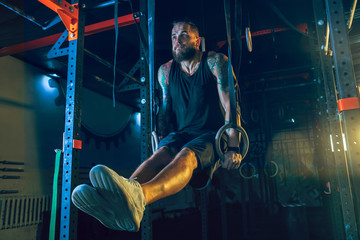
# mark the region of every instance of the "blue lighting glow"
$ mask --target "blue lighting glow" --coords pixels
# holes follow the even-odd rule
[[[135,116],[135,121],[137,126],[140,126],[141,122],[141,116],[140,112],[136,112],[138,113],[135,113],[134,118]]]
[[[50,73],[52,74],[49,74],[49,76],[57,78],[61,77],[60,76],[54,73]]]
[[[47,92],[53,92],[57,90],[56,87],[56,81],[49,77],[45,76],[43,76],[41,80],[41,82],[43,89]]]

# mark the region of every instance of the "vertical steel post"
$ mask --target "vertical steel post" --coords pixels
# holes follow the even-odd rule
[[[78,183],[79,163],[79,158],[81,146],[81,138],[80,134],[81,126],[81,106],[80,102],[81,98],[80,92],[82,87],[83,69],[84,32],[85,30],[85,16],[82,10],[82,5],[81,0],[71,4],[65,1],[43,0],[38,0],[45,5],[62,16],[63,23],[67,29],[48,53],[48,58],[53,58],[68,55],[67,87],[66,92],[65,121],[65,126],[63,140],[63,150],[64,154],[63,161],[62,184],[61,206],[60,227],[60,233],[59,240],[77,239],[77,210],[71,203],[71,192]],[[65,41],[67,37],[69,40],[69,46],[65,48],[59,48]]]
[[[63,149],[64,153],[63,162],[62,193],[61,199],[60,240],[77,239],[77,210],[71,203],[71,193],[73,188],[78,184],[79,162],[80,149],[76,148],[76,142],[80,139],[81,117],[81,104],[80,104],[83,73],[83,59],[84,39],[85,19],[83,11],[79,8],[78,25],[78,35],[77,39],[69,41],[68,69],[67,76],[66,107],[65,105],[65,124]]]
[[[148,64],[149,70],[149,84],[150,88],[149,93],[150,103],[149,101],[151,114],[150,121],[151,130],[154,130],[155,126],[155,109],[154,102],[155,80],[155,50],[154,52],[155,46],[155,1],[153,0],[148,0],[148,37],[148,54],[149,60]]]
[[[359,183],[360,170],[359,166],[360,162],[360,156],[359,134],[358,121],[355,120],[360,118],[360,109],[355,109],[349,110],[347,109],[339,113],[337,122],[334,145],[337,173],[339,182],[340,194],[342,205],[345,233],[347,239],[359,239],[358,229],[355,212],[359,206],[357,200],[353,194],[359,198],[360,188]],[[326,10],[328,20],[330,28],[330,34],[335,70],[335,83],[336,88],[335,97],[337,97],[338,103],[344,99],[353,98],[358,98],[352,60],[344,14],[342,0],[325,0]]]
[[[148,42],[153,41],[153,36],[148,36],[149,40],[145,43],[140,40],[140,57],[141,61],[140,66],[140,78],[144,81],[145,85],[140,87],[140,97],[141,101],[140,105],[141,117],[141,162],[145,161],[150,155],[151,138],[151,108],[150,91],[151,91],[149,71],[153,74],[151,67],[153,67],[154,60],[153,49],[152,50],[152,56],[150,57],[146,52],[147,46],[142,45]],[[154,19],[149,15],[154,13],[152,11],[148,11],[148,16],[145,14],[150,7],[155,5],[154,1],[140,0],[140,27],[145,36],[147,36],[148,28],[154,22],[150,22]],[[151,205],[147,205],[141,225],[141,240],[152,240],[152,215]],[[149,59],[149,66],[146,65]],[[147,56],[150,58],[147,60]]]
[[[60,227],[60,233],[59,240],[77,239],[77,210],[71,203],[71,192],[78,183],[79,163],[79,158],[81,146],[81,138],[80,134],[81,126],[81,115],[80,92],[82,87],[83,67],[84,34],[85,26],[85,16],[82,10],[81,0],[73,4],[67,2],[48,0],[50,1],[38,0],[52,10],[63,16],[63,23],[67,29],[48,53],[48,58],[53,58],[68,55],[67,87],[66,92],[65,121],[65,126],[63,140],[63,150],[64,154],[63,161],[62,184],[61,206]],[[69,46],[65,48],[60,48],[65,41],[67,37],[69,40]]]
[[[342,184],[343,194],[345,190],[350,195],[350,186],[349,186],[345,176],[342,177],[343,181],[338,181],[336,162],[338,162],[341,167],[340,168],[345,170],[345,159],[341,157],[335,160],[335,154],[332,152],[330,136],[340,135],[339,126],[337,115],[336,100],[335,91],[333,82],[334,80],[331,57],[324,48],[326,45],[326,30],[327,26],[325,6],[323,0],[313,0],[313,7],[317,40],[317,47],[319,52],[314,61],[315,63],[320,62],[320,69],[316,68],[315,73],[319,83],[319,91],[318,104],[321,133],[319,137],[321,141],[321,144],[317,143],[318,146],[322,148],[318,154],[323,156],[323,161],[327,170],[327,178],[330,188],[324,201],[329,209],[332,233],[333,240],[340,240],[344,239],[345,233],[341,207],[341,201],[339,192],[336,190],[340,183]]]

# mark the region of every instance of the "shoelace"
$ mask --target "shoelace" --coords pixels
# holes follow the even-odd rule
[[[140,185],[140,183],[136,181],[137,177],[129,179],[126,180],[131,184],[136,187],[139,187]]]

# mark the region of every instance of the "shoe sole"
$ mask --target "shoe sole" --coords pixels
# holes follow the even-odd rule
[[[123,182],[117,180],[122,177],[118,175],[115,171],[103,165],[97,165],[91,169],[89,174],[90,180],[92,184],[100,194],[104,198],[108,201],[113,211],[114,215],[114,220],[116,225],[129,231],[138,231],[141,223],[137,224],[133,216],[132,212],[136,211],[134,201],[132,198]]]
[[[92,216],[101,222],[105,227],[115,230],[125,230],[118,227],[115,223],[115,217],[113,212],[111,208],[109,210],[109,204],[97,191],[97,190],[85,184],[77,186],[74,190],[72,194],[72,201],[74,205],[82,211]]]

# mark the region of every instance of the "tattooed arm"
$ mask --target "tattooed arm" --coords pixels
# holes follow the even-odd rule
[[[228,82],[228,57],[221,53],[209,52],[207,61],[210,69],[215,77],[216,77],[218,89],[220,100],[225,111],[225,122],[229,124],[230,118],[230,104]],[[232,151],[225,153],[225,162],[221,165],[225,168],[231,169],[240,167],[241,158],[240,154],[236,154]],[[238,132],[233,129],[228,129],[229,139],[229,144],[228,142],[229,147],[239,147],[239,136]],[[240,118],[237,114],[237,122],[240,126]]]
[[[167,135],[169,134],[171,127],[171,98],[169,94],[169,77],[170,69],[172,64],[172,60],[162,65],[161,65],[158,71],[158,80],[160,85],[162,89],[162,96],[163,94],[162,102],[160,110],[158,125],[158,129],[159,129],[158,133],[160,138],[161,139]]]

